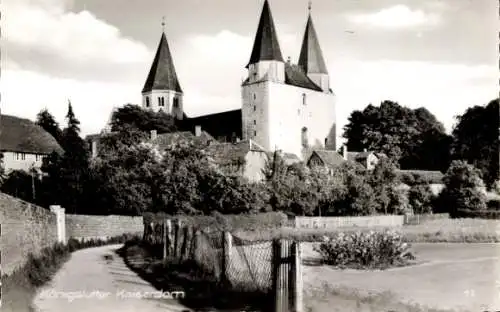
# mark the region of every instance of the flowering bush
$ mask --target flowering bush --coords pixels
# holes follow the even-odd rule
[[[382,269],[393,266],[399,266],[407,264],[409,260],[416,259],[410,251],[410,245],[403,242],[401,235],[393,231],[379,232],[370,231],[368,232],[342,233],[344,232],[335,233],[333,237],[324,237],[323,241],[319,246],[315,246],[315,250],[320,253],[325,264],[332,265],[342,268],[378,268]]]

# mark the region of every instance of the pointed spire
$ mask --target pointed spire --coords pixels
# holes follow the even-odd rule
[[[182,90],[178,81],[173,61],[165,34],[163,31],[162,34],[161,39],[153,62],[142,92],[148,92],[154,90],[170,90],[182,93]],[[162,25],[164,28],[164,20]]]
[[[283,62],[283,59],[278,40],[272,16],[269,5],[268,0],[265,0],[262,11],[255,38],[250,60],[247,66],[265,60],[274,60]]]
[[[309,15],[303,39],[298,65],[307,73],[315,73],[328,74],[325,64],[322,52],[319,43],[310,12],[311,7],[311,3],[309,1]]]

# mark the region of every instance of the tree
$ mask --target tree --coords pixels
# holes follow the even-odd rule
[[[397,164],[389,158],[381,158],[373,170],[369,174],[369,181],[374,193],[376,202],[379,206],[378,211],[385,214],[396,212],[394,211],[399,209],[390,204],[393,203],[398,206],[399,204],[398,194],[395,195],[396,189],[400,182],[397,173],[396,175]]]
[[[119,131],[124,127],[132,127],[142,132],[150,132],[151,130],[155,130],[160,133],[172,132],[176,130],[175,119],[170,115],[162,111],[156,112],[145,110],[136,105],[128,104],[116,110],[111,117],[111,131]]]
[[[460,210],[486,210],[486,196],[482,189],[485,186],[482,180],[480,171],[472,165],[462,161],[453,161],[443,179],[445,187],[440,194],[440,204],[448,207],[451,216],[456,216]]]
[[[413,209],[414,214],[426,214],[432,212],[432,205],[434,198],[434,196],[429,184],[425,183],[426,184],[416,184],[411,187],[408,193],[409,204]]]
[[[49,175],[44,180],[54,192],[53,199],[66,208],[68,212],[75,213],[85,213],[86,207],[82,204],[86,196],[84,186],[89,175],[89,152],[86,144],[79,134],[80,130],[80,124],[73,111],[70,101],[68,104],[68,112],[66,116],[67,121],[67,125],[62,132],[61,145],[64,151],[64,155],[53,154],[46,158],[41,169]]]
[[[1,151],[0,153],[0,186],[2,185],[6,177],[6,173],[4,165],[4,155]]]
[[[488,187],[492,187],[494,181],[499,178],[499,152],[498,148],[499,144],[499,100],[495,99],[485,106],[475,106],[467,109],[463,115],[457,117],[458,122],[454,128],[452,133],[453,137],[452,154],[453,159],[458,160],[464,160],[472,164],[481,171],[483,179]]]
[[[361,151],[365,149],[384,153],[400,164],[401,168],[408,169],[445,170],[448,165],[448,147],[449,141],[442,124],[426,108],[419,108],[414,110],[401,106],[397,103],[389,101],[383,101],[378,108],[370,104],[362,111],[356,111],[352,112],[344,129],[343,137],[347,139],[348,150],[355,151]]]
[[[54,117],[47,109],[42,109],[37,115],[37,117],[36,124],[40,126],[46,131],[49,133],[55,138],[57,142],[61,144],[62,135],[62,131],[59,126]]]

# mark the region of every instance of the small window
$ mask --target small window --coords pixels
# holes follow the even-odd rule
[[[253,109],[254,107],[254,111],[256,111],[256,105],[254,105]]]
[[[165,98],[163,97],[161,97],[161,106],[164,107],[165,105]]]
[[[174,98],[173,101],[173,106],[174,108],[178,108],[179,106],[179,98]]]
[[[256,100],[256,94],[253,94],[253,99]]]
[[[258,132],[254,131],[254,137],[258,134],[256,133]]]
[[[146,97],[146,107],[149,107],[150,106],[150,102],[149,97]]]
[[[328,142],[328,138],[325,138],[324,143],[325,147],[326,147]]]
[[[307,133],[308,131],[307,127],[303,127],[301,131],[302,145],[305,148],[309,147],[308,146],[308,133]]]
[[[256,125],[256,120],[254,120],[254,125]]]
[[[158,105],[161,106],[161,97],[158,97]]]
[[[306,102],[306,95],[304,92],[302,95],[302,99],[303,105],[304,105],[308,104]]]

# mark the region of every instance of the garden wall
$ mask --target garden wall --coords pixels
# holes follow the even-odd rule
[[[47,209],[39,207],[0,192],[0,219],[1,229],[0,242],[2,274],[10,274],[17,268],[24,264],[29,253],[38,254],[43,248],[51,246],[58,241],[57,224],[56,214]]]
[[[58,241],[66,243],[70,237],[82,240],[94,238],[99,238],[103,239],[128,233],[133,234],[141,234],[143,230],[143,217],[118,216],[114,215],[106,216],[72,215],[64,215],[64,208],[52,205],[50,210],[26,202],[0,192],[0,223],[1,227],[0,242],[0,254],[2,274],[10,274],[17,268],[24,264],[29,253],[38,254],[43,248],[51,246]]]
[[[403,215],[386,215],[382,216],[370,216],[348,217],[295,217],[294,222],[294,228],[326,228],[351,227],[355,226],[360,227],[387,226],[403,226],[405,218]]]

